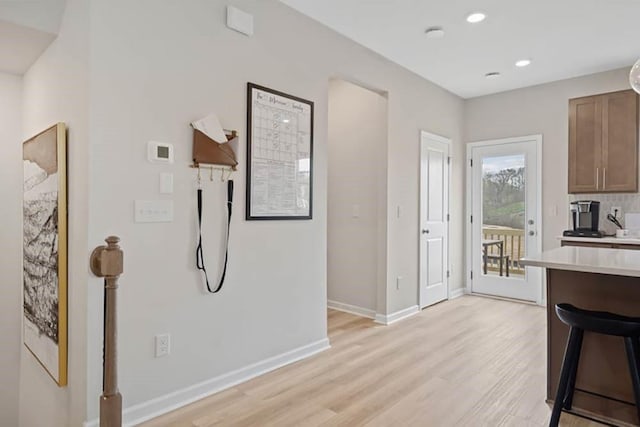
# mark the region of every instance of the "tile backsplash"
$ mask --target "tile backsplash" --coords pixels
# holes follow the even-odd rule
[[[600,202],[599,229],[607,234],[615,234],[616,226],[607,220],[607,214],[610,214],[612,206],[618,206],[622,208],[622,213],[618,215],[618,219],[625,228],[624,217],[625,213],[640,213],[640,194],[634,193],[632,194],[626,193],[620,194],[569,194],[569,202],[581,200],[594,200]],[[570,211],[569,213],[569,225],[571,224]]]

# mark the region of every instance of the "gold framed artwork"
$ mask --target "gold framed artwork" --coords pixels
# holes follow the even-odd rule
[[[58,123],[23,143],[23,164],[24,170],[23,193],[23,337],[25,345],[59,386],[66,386],[67,380],[67,181],[66,127],[64,123]]]

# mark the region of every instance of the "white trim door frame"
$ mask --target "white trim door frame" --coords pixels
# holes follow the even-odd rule
[[[450,272],[449,263],[449,196],[451,176],[450,162],[451,140],[447,138],[427,132],[421,130],[420,181],[420,222],[418,231],[419,235],[419,290],[418,301],[420,309],[450,298],[449,279]]]
[[[477,241],[479,237],[474,236],[474,225],[472,221],[473,212],[479,208],[473,204],[483,203],[477,193],[481,192],[481,185],[474,181],[474,168],[482,167],[481,163],[472,165],[474,149],[479,148],[490,150],[495,147],[496,152],[500,152],[500,146],[508,144],[515,145],[524,143],[535,144],[534,152],[536,157],[535,164],[530,165],[535,171],[535,194],[531,194],[535,201],[535,207],[532,212],[527,212],[527,225],[525,225],[525,239],[532,239],[530,247],[535,247],[538,251],[542,251],[542,233],[543,229],[542,218],[542,145],[543,139],[542,135],[531,135],[527,136],[472,142],[467,144],[466,183],[466,215],[465,219],[466,229],[466,288],[468,293],[474,293],[474,280],[483,273],[474,267],[474,249],[478,251],[481,243]],[[535,302],[540,305],[544,305],[543,273],[537,268],[525,267],[526,280],[531,282],[534,287],[532,297],[525,299]],[[473,221],[482,221],[482,218],[473,217]],[[506,282],[506,278],[501,277],[498,279]],[[528,220],[533,219],[533,226]],[[530,235],[531,231],[535,235]],[[480,254],[475,254],[477,258]]]

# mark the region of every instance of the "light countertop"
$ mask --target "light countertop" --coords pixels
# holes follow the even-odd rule
[[[593,273],[606,274],[635,277],[640,277],[640,251],[619,249],[565,246],[560,248],[545,251],[539,254],[524,258],[520,260],[520,264],[526,266],[542,267],[554,269]]]
[[[582,242],[597,243],[620,244],[625,244],[640,245],[640,238],[625,238],[607,237],[599,238],[581,237],[559,236],[557,238],[558,240],[567,241]]]

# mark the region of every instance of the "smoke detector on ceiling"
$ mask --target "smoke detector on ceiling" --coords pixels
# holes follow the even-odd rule
[[[436,39],[443,38],[445,34],[444,30],[440,27],[429,27],[425,32],[427,38],[432,39]]]

